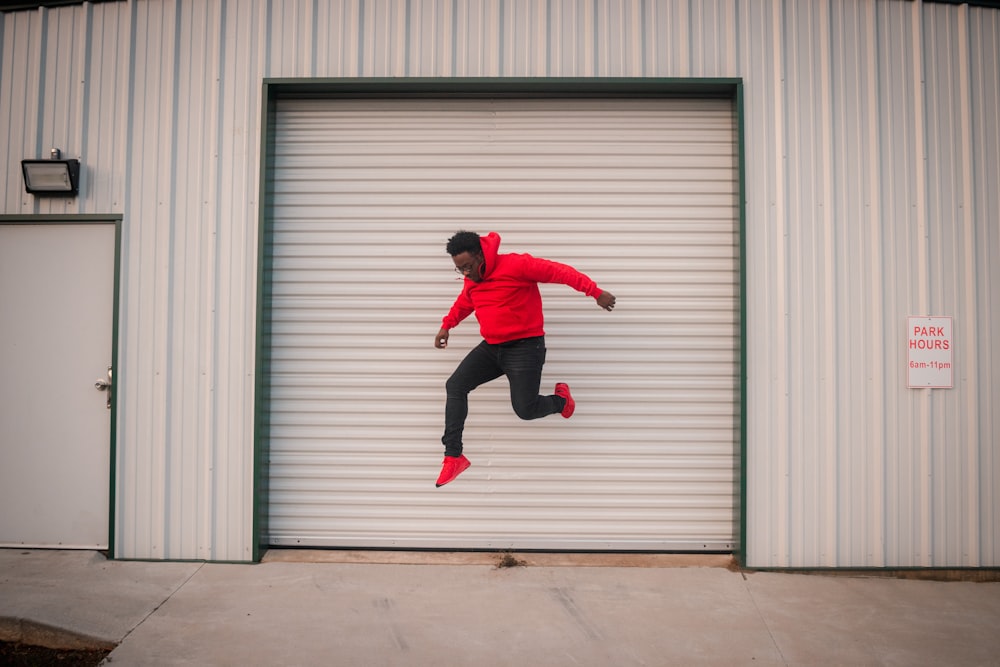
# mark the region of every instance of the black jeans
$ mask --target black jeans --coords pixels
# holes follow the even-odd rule
[[[445,430],[442,439],[447,456],[460,456],[463,448],[462,437],[468,410],[468,394],[478,386],[504,375],[508,378],[512,407],[519,418],[530,420],[561,412],[565,405],[565,399],[558,396],[542,396],[538,394],[546,352],[544,337],[532,337],[499,344],[491,344],[483,341],[469,353],[446,382]]]

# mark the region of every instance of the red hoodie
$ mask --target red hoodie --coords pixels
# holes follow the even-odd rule
[[[478,283],[466,277],[462,291],[441,323],[445,329],[452,329],[474,311],[479,322],[482,337],[491,345],[524,338],[544,335],[542,304],[538,283],[558,283],[566,285],[596,299],[603,292],[592,279],[570,266],[525,254],[499,254],[500,235],[494,232],[480,238],[484,257],[484,278]]]

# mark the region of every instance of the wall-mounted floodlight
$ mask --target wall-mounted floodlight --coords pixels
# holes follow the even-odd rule
[[[60,150],[53,148],[51,152],[51,158],[47,160],[37,159],[26,159],[21,162],[24,181],[26,192],[39,196],[49,195],[54,196],[74,196],[78,194],[80,163],[77,159],[60,159]]]

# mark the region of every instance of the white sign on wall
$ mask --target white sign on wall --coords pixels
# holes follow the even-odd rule
[[[953,388],[953,356],[952,317],[918,317],[910,316],[907,323],[908,381],[908,388]]]

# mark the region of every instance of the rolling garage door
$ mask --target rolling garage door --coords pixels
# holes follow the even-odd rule
[[[349,100],[281,100],[276,111],[274,162],[269,177],[273,205],[270,319],[270,474],[268,543],[275,545],[457,549],[729,550],[735,541],[738,474],[739,374],[737,173],[733,102],[713,99],[497,99]],[[504,378],[472,393],[465,442],[472,467],[446,488],[434,488],[441,461],[445,379],[480,337],[473,317],[454,330],[447,350],[433,348],[434,335],[461,286],[444,243],[458,229],[502,234],[502,251],[528,253],[572,264],[619,298],[613,314],[566,286],[544,285],[548,355],[542,392],[559,380],[571,384],[578,406],[574,417],[521,422],[512,412]]]

